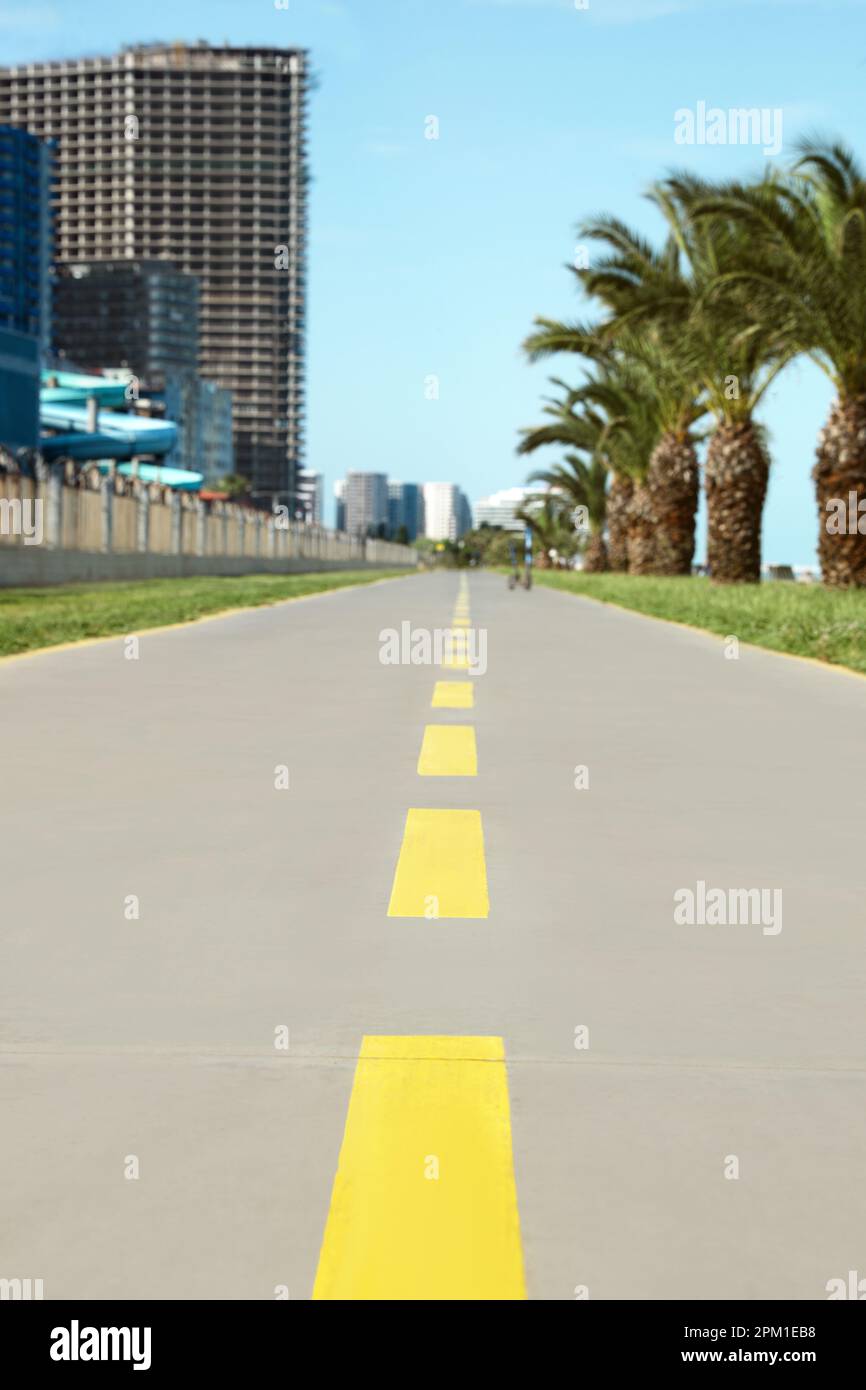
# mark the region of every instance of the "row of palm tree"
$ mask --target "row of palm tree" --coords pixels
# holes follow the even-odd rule
[[[754,182],[711,183],[685,173],[658,182],[647,194],[666,223],[666,237],[658,248],[612,215],[583,223],[579,235],[602,249],[594,264],[572,268],[585,293],[601,308],[600,318],[588,323],[538,319],[524,347],[531,361],[565,352],[580,357],[585,375],[576,387],[554,379],[557,395],[546,400],[543,425],[523,431],[518,451],[525,456],[550,443],[566,447],[564,463],[532,472],[529,480],[546,483],[564,506],[583,505],[591,518],[584,567],[666,575],[691,573],[699,492],[698,444],[708,438],[704,473],[709,571],[717,582],[758,582],[761,571],[761,525],[770,464],[765,430],[755,415],[770,385],[792,360],[803,355],[818,363],[836,387],[836,399],[820,436],[814,473],[819,517],[819,555],[825,582],[839,586],[866,585],[866,538],[856,527],[837,535],[827,527],[828,503],[855,495],[866,513],[866,174],[843,145],[807,139],[792,167]]]

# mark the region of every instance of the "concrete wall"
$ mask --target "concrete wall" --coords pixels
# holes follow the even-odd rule
[[[58,472],[42,484],[13,474],[0,476],[0,587],[202,575],[237,575],[256,572],[293,573],[360,568],[412,568],[418,562],[414,549],[379,540],[364,540],[303,523],[283,523],[271,515],[229,503],[203,503],[197,496],[127,479],[78,474],[67,477]]]

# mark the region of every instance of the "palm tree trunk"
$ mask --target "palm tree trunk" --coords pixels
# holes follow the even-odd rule
[[[699,487],[699,471],[696,453],[691,443],[671,432],[662,436],[650,459],[647,481],[652,510],[657,522],[655,552],[652,562],[652,572],[663,575],[690,575],[695,545],[695,526]]]
[[[646,482],[641,482],[634,485],[628,512],[628,536],[627,540],[628,570],[630,574],[647,575],[655,572],[657,520],[654,513],[649,488]]]
[[[866,534],[861,534],[858,528],[861,515],[866,514],[866,395],[836,399],[819,438],[816,464],[813,470],[819,514],[818,549],[824,583],[836,587],[866,587]],[[830,531],[827,526],[842,503],[844,522]]]
[[[769,472],[769,458],[754,422],[748,419],[733,423],[722,423],[712,437],[707,454],[705,481],[708,511],[708,566],[711,578],[720,583],[759,582],[761,569],[761,525]]]
[[[606,504],[606,516],[608,536],[607,552],[609,569],[614,572],[625,572],[628,568],[627,538],[628,534],[628,511],[633,491],[633,480],[626,475],[614,473]]]
[[[602,573],[608,570],[608,550],[603,534],[595,531],[588,539],[583,556],[583,573]]]

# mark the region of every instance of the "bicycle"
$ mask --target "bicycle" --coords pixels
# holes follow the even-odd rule
[[[510,547],[510,562],[512,566],[512,570],[507,579],[507,586],[510,592],[519,586],[528,591],[532,586],[532,561],[531,534],[528,529],[525,535],[524,570],[522,577],[518,568],[516,552],[513,543]]]

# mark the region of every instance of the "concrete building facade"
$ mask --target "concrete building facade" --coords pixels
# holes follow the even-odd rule
[[[351,471],[346,474],[345,487],[345,529],[351,535],[365,536],[377,533],[380,528],[388,528],[388,475],[372,472]]]
[[[296,507],[297,473],[303,461],[307,211],[306,107],[309,57],[304,49],[217,47],[202,43],[135,45],[111,56],[23,64],[0,69],[0,121],[58,141],[54,201],[57,259],[62,265],[116,259],[166,259],[200,280],[200,375],[233,393],[235,469],[251,480],[254,494]]]

